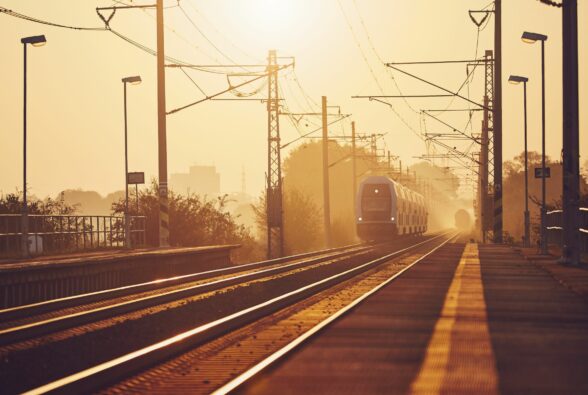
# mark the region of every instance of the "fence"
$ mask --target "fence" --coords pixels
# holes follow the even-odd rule
[[[94,216],[72,215],[44,215],[28,214],[28,231],[29,249],[32,254],[58,253],[85,250],[93,250],[103,248],[112,248],[123,247],[125,242],[124,216]],[[9,257],[22,255],[22,216],[18,214],[0,214],[0,256]],[[145,216],[131,216],[129,226],[132,246],[140,246],[145,245]]]
[[[546,225],[548,240],[548,244],[556,244],[563,248],[563,211],[560,210],[547,211],[546,221]],[[583,207],[579,209],[579,220],[580,218],[579,231],[581,234],[581,251],[584,253],[588,253],[588,208]]]

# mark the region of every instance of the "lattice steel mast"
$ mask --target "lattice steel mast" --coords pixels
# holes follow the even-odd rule
[[[270,50],[268,57],[268,65],[267,69],[268,79],[268,96],[267,100],[268,122],[268,163],[266,196],[267,218],[267,255],[269,259],[282,256],[284,235],[283,228],[282,193],[281,158],[280,145],[279,104],[278,71],[277,57],[275,50]]]

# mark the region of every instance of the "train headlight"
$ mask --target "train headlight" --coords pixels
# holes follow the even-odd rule
[[[395,221],[395,217],[391,217],[391,221],[394,222]]]
[[[375,189],[374,193],[377,194],[379,193],[379,190],[377,189]]]
[[[359,221],[361,222],[363,219],[362,217],[359,217],[358,220]]]

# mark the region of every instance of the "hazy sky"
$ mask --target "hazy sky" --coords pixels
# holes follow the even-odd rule
[[[488,0],[180,0],[182,6],[166,9],[166,50],[170,56],[196,64],[264,63],[269,49],[277,49],[280,56],[296,56],[295,74],[286,70],[279,82],[288,107],[293,112],[318,111],[321,95],[327,95],[330,105],[340,105],[344,113],[352,113],[359,132],[385,133],[386,146],[406,164],[415,163],[414,157],[426,152],[424,143],[416,136],[425,126],[414,110],[447,108],[450,99],[410,99],[412,110],[402,100],[393,100],[398,116],[383,104],[350,98],[356,94],[381,94],[369,67],[387,94],[399,94],[392,76],[404,94],[441,93],[427,86],[385,68],[380,61],[401,61],[470,59],[493,47],[493,20],[479,35],[466,11],[489,6]],[[129,171],[145,171],[148,178],[157,175],[156,58],[134,47],[109,32],[86,32],[46,26],[0,14],[0,45],[2,49],[0,108],[0,191],[11,192],[22,186],[22,36],[45,34],[49,43],[41,48],[29,48],[29,187],[36,196],[54,195],[63,189],[80,187],[106,193],[124,188],[123,91],[121,77],[140,74],[145,83],[128,88],[129,122]],[[215,164],[221,174],[223,192],[240,190],[242,166],[246,169],[248,193],[257,194],[263,189],[267,160],[267,115],[264,103],[219,101],[201,104],[168,117],[168,172],[184,172],[193,164]],[[505,83],[510,73],[529,76],[529,149],[540,150],[540,46],[521,43],[520,36],[523,29],[547,34],[547,154],[559,159],[561,147],[561,11],[532,0],[503,0],[504,86],[504,157],[508,160],[522,151],[522,88]],[[94,7],[112,5],[114,1],[32,0],[1,0],[0,5],[21,13],[61,24],[80,26],[102,26]],[[155,48],[154,11],[118,10],[111,23],[114,29],[149,47]],[[180,70],[167,69],[167,106],[169,110],[203,97],[199,90]],[[456,91],[466,76],[465,64],[409,66],[405,69]],[[588,34],[585,23],[580,26],[580,77],[581,109],[587,106]],[[189,70],[188,74],[208,95],[227,88],[226,76]],[[482,100],[483,74],[480,68],[468,92],[473,100]],[[285,116],[281,119],[283,143],[296,138],[300,133]],[[586,158],[588,112],[581,111],[581,145],[582,163]],[[441,119],[462,129],[468,123],[464,113],[444,113]],[[321,122],[315,117],[300,122],[300,131],[309,131]],[[349,122],[341,122],[330,129],[333,134],[350,133]],[[429,118],[425,123],[428,132],[448,132]],[[580,0],[580,21],[588,21],[588,1]],[[456,98],[450,108],[467,108],[467,103]],[[480,129],[479,113],[472,122],[474,132]],[[243,87],[242,92],[251,92],[260,86]],[[176,0],[167,0],[168,7],[178,4]],[[200,33],[183,13],[187,12]],[[296,84],[296,75],[305,92]],[[453,144],[465,150],[466,144]],[[154,3],[148,0],[136,4]]]

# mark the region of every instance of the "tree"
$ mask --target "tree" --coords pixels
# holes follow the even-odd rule
[[[283,218],[284,240],[284,254],[289,255],[316,250],[322,246],[322,225],[320,221],[321,215],[318,208],[308,196],[295,189],[286,191],[283,195]],[[257,227],[259,228],[259,233],[263,235],[262,240],[265,246],[267,242],[267,225],[266,204],[265,195],[261,196],[256,204],[252,205],[255,214]]]
[[[170,234],[169,241],[171,246],[193,246],[239,244],[242,246],[234,256],[237,261],[247,261],[261,258],[262,250],[245,226],[237,224],[231,214],[226,211],[227,197],[223,196],[215,199],[208,200],[192,193],[186,196],[169,191],[169,212]],[[129,205],[130,215],[146,216],[145,231],[146,245],[157,246],[159,241],[158,237],[159,227],[158,219],[159,211],[158,184],[154,181],[149,188],[139,193],[139,208],[138,213],[135,204]],[[124,214],[125,202],[123,198],[112,204],[112,210],[114,214]]]
[[[521,240],[524,233],[524,207],[525,199],[524,156],[524,152],[504,164],[505,174],[503,181],[503,200],[504,214],[503,218],[505,231],[512,235],[514,240]],[[541,154],[532,150],[528,154],[529,207],[532,229],[532,238],[536,239],[539,235],[540,212],[542,191],[542,179],[534,177],[534,168],[541,167]],[[562,164],[546,156],[546,166],[550,168],[551,175],[546,180],[546,205],[548,209],[561,208],[562,178]],[[585,177],[580,178],[581,202],[588,200],[587,193],[588,189]]]
[[[47,198],[42,200],[32,197],[27,200],[28,213],[29,231],[44,233],[43,244],[45,250],[59,249],[60,251],[72,249],[75,245],[76,235],[59,233],[63,226],[67,228],[75,223],[75,219],[68,217],[64,218],[55,216],[73,215],[77,207],[68,204],[62,199],[55,199]],[[14,193],[0,196],[0,214],[6,214],[0,217],[0,255],[11,255],[19,253],[21,244],[21,224],[20,214],[22,214],[23,202],[19,193]]]
[[[47,198],[43,200],[40,200],[33,197],[27,200],[28,214],[49,215],[69,215],[74,214],[77,208],[74,206],[67,203],[62,199],[55,199]],[[22,214],[23,202],[19,193],[12,193],[5,195],[0,195],[0,214]]]
[[[355,225],[355,215],[353,181],[353,168],[351,158],[352,150],[350,145],[343,145],[330,141],[328,146],[329,164],[329,173],[330,211],[332,242],[335,247],[356,242]],[[316,215],[316,226],[321,232],[317,236],[318,246],[324,246],[324,236],[322,232],[323,219],[322,142],[312,142],[300,146],[293,150],[284,161],[284,195],[291,193],[301,193],[308,201],[308,206],[317,209],[308,215]],[[358,184],[362,175],[371,174],[376,174],[381,165],[370,152],[358,146],[356,153],[357,178]]]

